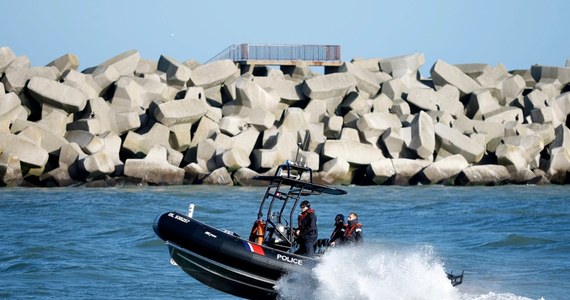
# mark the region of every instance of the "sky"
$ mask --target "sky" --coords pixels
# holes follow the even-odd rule
[[[203,63],[230,45],[245,43],[278,44],[320,44],[341,45],[342,61],[349,61],[354,58],[385,58],[423,52],[426,61],[420,70],[423,76],[429,77],[429,70],[438,59],[454,64],[467,63],[484,63],[493,66],[502,63],[508,69],[529,69],[533,64],[564,67],[570,56],[570,36],[569,23],[570,1],[560,0],[537,1],[515,0],[484,0],[470,1],[436,0],[358,1],[316,0],[263,1],[175,0],[150,1],[141,0],[2,0],[0,20],[0,47],[10,47],[18,56],[26,55],[34,66],[42,66],[67,53],[75,54],[79,58],[81,70],[94,66],[127,50],[136,49],[144,59],[157,61],[163,54],[180,61],[193,59]]]

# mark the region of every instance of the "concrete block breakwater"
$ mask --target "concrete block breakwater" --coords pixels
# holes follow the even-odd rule
[[[570,181],[570,91],[570,66],[560,67],[533,65],[529,69],[509,71],[502,65],[471,64],[455,65],[439,60],[431,67],[431,78],[420,78],[418,69],[426,62],[420,53],[391,58],[359,59],[345,62],[333,73],[319,74],[301,61],[278,69],[252,68],[244,74],[232,60],[219,60],[202,65],[192,60],[181,62],[165,55],[154,61],[142,59],[136,49],[124,52],[96,66],[78,72],[79,58],[72,54],[63,55],[44,67],[33,67],[26,55],[17,55],[7,46],[0,49],[0,186],[109,186],[129,184],[193,184],[254,185],[253,176],[272,172],[276,166],[299,155],[301,161],[315,170],[314,180],[331,184],[447,184],[454,185],[535,184],[564,184]],[[296,145],[307,137],[307,149],[299,152]]]

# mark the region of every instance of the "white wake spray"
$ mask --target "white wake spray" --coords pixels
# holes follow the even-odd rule
[[[347,299],[420,299],[458,300],[521,300],[526,298],[510,294],[492,293],[475,295],[461,293],[460,289],[453,287],[447,278],[443,264],[434,254],[433,248],[429,246],[409,250],[391,249],[377,245],[367,245],[359,248],[341,247],[330,250],[323,256],[323,260],[314,268],[311,275],[291,274],[286,276],[279,280],[275,288],[279,293],[279,299],[285,300],[308,299],[326,300]]]
[[[331,250],[324,255],[323,260],[313,270],[312,278],[304,278],[294,274],[285,277],[279,281],[276,287],[279,292],[281,299],[414,299],[459,299],[459,295],[456,289],[452,286],[447,278],[442,264],[434,257],[432,248],[428,246],[408,252],[368,245],[360,248],[344,247]]]

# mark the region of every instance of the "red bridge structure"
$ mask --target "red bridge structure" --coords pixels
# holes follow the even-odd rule
[[[299,61],[305,62],[308,66],[323,66],[325,69],[325,74],[335,72],[342,63],[341,58],[341,49],[339,45],[305,45],[283,44],[246,44],[231,45],[212,58],[208,62],[225,59],[230,59],[239,64],[242,73],[253,71],[256,67],[275,66],[287,67],[288,66],[294,66]]]

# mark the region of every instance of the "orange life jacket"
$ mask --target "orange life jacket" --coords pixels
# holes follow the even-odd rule
[[[259,245],[262,245],[264,237],[264,222],[260,219],[259,219],[254,222],[249,238],[250,242],[254,242]]]

